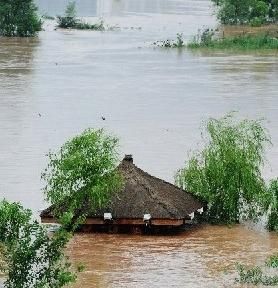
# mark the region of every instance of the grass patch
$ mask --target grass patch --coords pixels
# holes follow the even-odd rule
[[[278,35],[274,35],[273,33],[263,32],[253,33],[234,35],[230,35],[224,36],[224,31],[220,32],[216,30],[210,29],[206,29],[203,31],[199,31],[199,33],[195,36],[191,42],[187,43],[184,41],[182,33],[178,33],[175,40],[166,39],[168,40],[158,41],[154,42],[153,45],[158,47],[165,48],[181,48],[198,49],[221,50],[243,50],[247,51],[254,50],[278,50]]]
[[[278,282],[278,277],[277,273],[273,274],[274,271],[277,271],[278,265],[278,254],[274,254],[269,257],[265,262],[265,267],[255,266],[251,267],[245,266],[247,265],[238,264],[237,267],[238,276],[235,280],[239,283],[244,284],[248,284],[270,286],[276,286],[277,288]],[[272,275],[270,275],[271,271],[272,271]],[[274,270],[272,269],[275,268]]]
[[[98,23],[91,24],[86,22],[84,22],[76,18],[69,17],[65,16],[57,16],[58,27],[61,28],[68,29],[87,30],[102,31],[106,30],[103,19],[102,21],[101,19]]]
[[[274,255],[273,255],[269,257],[266,261],[266,263],[265,263],[267,267],[276,268],[278,268],[278,254]]]
[[[229,49],[236,50],[278,50],[278,38],[268,34],[248,35],[229,36],[223,38],[219,38],[215,35],[215,31],[207,29],[203,32],[194,37],[193,41],[187,44],[187,47],[193,49],[201,49],[199,48],[222,50],[231,50]]]
[[[257,266],[249,268],[247,266],[239,264],[237,267],[238,274],[238,278],[236,278],[236,282],[243,284],[263,285],[266,286],[277,286],[278,284],[278,275],[274,275],[272,276],[264,274],[263,270],[261,267]]]

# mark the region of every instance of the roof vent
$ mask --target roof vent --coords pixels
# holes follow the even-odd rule
[[[104,220],[112,220],[112,214],[110,213],[104,213]]]
[[[144,214],[143,219],[143,221],[149,221],[151,218],[151,214]]]
[[[133,163],[133,156],[130,154],[126,154],[124,158],[124,160],[129,162]]]

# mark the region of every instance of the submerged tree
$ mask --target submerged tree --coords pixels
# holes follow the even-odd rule
[[[65,231],[62,227],[52,235],[48,234],[45,228],[36,221],[32,220],[32,214],[30,210],[24,209],[19,203],[9,203],[5,200],[0,202],[0,253],[1,257],[0,266],[0,271],[4,272],[7,276],[4,287],[9,288],[28,288],[58,288],[63,287],[71,282],[75,281],[76,275],[72,272],[71,265],[64,255],[64,249],[69,239],[71,234]]]
[[[67,6],[65,11],[64,16],[57,16],[58,27],[61,28],[69,28],[83,30],[90,30],[103,31],[105,30],[104,21],[102,20],[97,23],[93,24],[88,23],[83,21],[78,18],[77,17],[76,4],[73,0],[73,2],[69,2]],[[114,27],[112,27],[108,29],[112,29]]]
[[[118,158],[117,148],[118,146],[118,139],[109,135],[106,135],[103,129],[97,130],[88,129],[78,136],[65,143],[57,153],[49,153],[49,163],[42,177],[46,182],[44,192],[48,201],[53,205],[57,217],[65,216],[73,218],[73,223],[78,221],[97,209],[103,207],[109,200],[112,193],[120,189],[122,184],[121,178],[116,169]],[[63,215],[66,210],[68,215]]]
[[[39,31],[40,31],[42,27],[42,23],[37,14],[37,8],[32,0],[0,0],[0,36],[10,36],[8,37],[15,36],[23,37],[34,36]]]
[[[58,23],[58,27],[63,28],[71,28],[75,27],[78,21],[77,16],[76,7],[76,3],[74,2],[69,2],[66,8],[64,16],[57,16]]]
[[[201,152],[195,153],[191,159],[186,163],[186,167],[178,171],[176,178],[176,183],[180,186],[190,191],[201,198],[208,203],[208,215],[211,221],[215,222],[230,223],[238,223],[241,217],[255,218],[269,203],[269,195],[265,186],[265,183],[261,175],[261,167],[264,162],[265,145],[270,143],[270,139],[265,129],[260,121],[249,120],[237,121],[230,115],[220,119],[209,119],[206,125],[205,147]]]

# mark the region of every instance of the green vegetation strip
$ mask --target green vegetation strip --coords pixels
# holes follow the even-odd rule
[[[272,37],[268,35],[256,35],[258,36],[240,35],[242,36],[229,37],[221,39],[204,39],[200,41],[194,40],[186,46],[189,48],[196,49],[200,48],[213,49],[218,49],[225,50],[229,49],[244,50],[266,50],[270,49],[278,50],[278,38]]]
[[[238,264],[237,267],[238,277],[236,278],[236,282],[238,282],[242,284],[248,284],[268,286],[277,286],[278,284],[278,276],[275,272],[275,275],[270,275],[266,272],[270,272],[270,268],[274,268],[277,269],[278,267],[278,255],[272,255],[266,260],[265,265],[266,267],[255,266],[251,267],[247,267],[246,265]]]

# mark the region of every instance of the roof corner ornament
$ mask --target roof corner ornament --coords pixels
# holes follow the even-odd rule
[[[204,212],[204,208],[203,207],[199,209],[197,209],[197,211],[200,215],[201,214]]]
[[[151,214],[144,214],[143,219],[144,222],[146,226],[149,226],[151,223]]]
[[[112,221],[113,220],[112,215],[111,213],[104,213],[104,221]]]
[[[195,213],[193,212],[187,215],[191,218],[192,221],[194,219]]]

